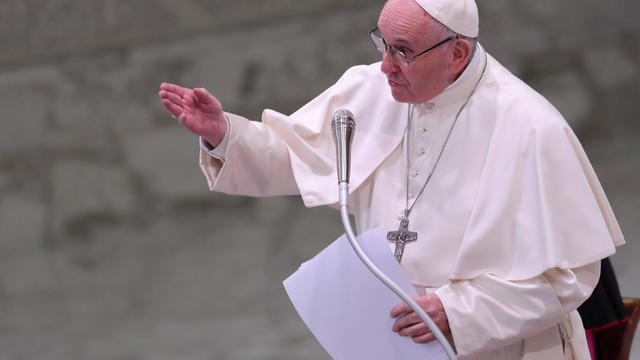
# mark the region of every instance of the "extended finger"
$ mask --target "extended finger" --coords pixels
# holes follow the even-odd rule
[[[162,103],[166,110],[172,115],[177,117],[178,116],[183,112],[183,108],[166,99],[162,99]]]
[[[421,344],[430,342],[436,339],[434,334],[430,332],[429,333],[415,337],[412,337],[412,339],[415,343],[419,343]]]
[[[413,325],[422,321],[419,317],[415,312],[411,312],[397,319],[394,324],[392,328],[393,332],[398,332],[407,327]]]
[[[189,89],[182,87],[178,85],[164,82],[160,85],[160,89],[163,90],[174,93],[181,97],[186,93]]]
[[[165,99],[170,101],[178,106],[182,106],[183,102],[183,101],[182,97],[181,97],[175,93],[166,91],[162,89],[159,93],[160,97],[164,100]]]
[[[430,329],[422,322],[420,322],[404,328],[400,331],[397,333],[402,336],[407,336],[416,337],[424,335],[430,332]]]

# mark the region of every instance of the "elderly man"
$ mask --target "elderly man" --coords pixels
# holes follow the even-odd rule
[[[254,196],[300,194],[307,206],[332,205],[338,201],[333,147],[329,124],[333,111],[345,107],[353,112],[359,126],[352,146],[351,205],[360,231],[380,226],[392,232],[401,222],[418,235],[416,241],[400,245],[390,232],[390,247],[419,294],[418,302],[448,337],[461,357],[483,359],[588,359],[583,327],[575,309],[588,297],[598,279],[600,259],[612,254],[624,241],[607,199],[577,139],[559,113],[545,99],[507,71],[478,44],[478,15],[475,0],[389,0],[384,6],[376,28],[369,34],[376,48],[383,54],[382,63],[350,68],[337,83],[289,117],[267,109],[258,123],[224,111],[219,101],[204,89],[190,89],[163,83],[160,93],[163,105],[184,127],[201,137],[200,163],[213,191]],[[391,330],[420,342],[433,341],[433,335],[407,305],[401,303],[389,311],[397,319]]]

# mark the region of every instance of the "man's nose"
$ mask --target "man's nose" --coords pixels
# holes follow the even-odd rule
[[[389,74],[395,72],[396,72],[400,69],[396,63],[396,59],[393,55],[392,51],[387,50],[383,54],[383,59],[381,65],[381,71],[385,74]]]

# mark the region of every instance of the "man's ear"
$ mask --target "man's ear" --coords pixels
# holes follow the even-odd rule
[[[468,40],[464,39],[454,39],[453,50],[451,54],[451,61],[449,66],[449,70],[453,73],[459,75],[463,71],[470,60],[471,55],[472,51],[472,45]]]

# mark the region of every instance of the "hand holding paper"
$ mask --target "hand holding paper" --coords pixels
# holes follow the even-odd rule
[[[395,306],[391,311],[391,317],[397,318],[393,326],[392,330],[402,336],[408,336],[412,337],[413,341],[417,343],[426,343],[436,339],[429,329],[420,318],[407,304],[403,302]],[[430,294],[415,299],[418,304],[423,308],[445,335],[450,333],[450,330],[446,314],[442,303],[439,297],[434,294]]]
[[[448,359],[439,343],[433,341],[426,344],[416,344],[410,337],[400,336],[392,330],[395,320],[389,316],[391,309],[398,304],[398,297],[374,276],[364,265],[352,250],[344,234],[312,259],[302,264],[296,272],[284,281],[285,289],[299,314],[308,327],[331,356],[336,360],[371,359]],[[390,251],[384,231],[377,227],[359,236],[358,241],[364,251],[379,268],[405,291],[415,298],[417,294]]]

